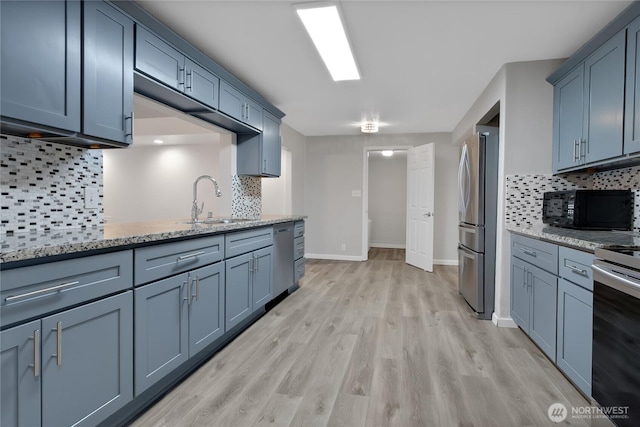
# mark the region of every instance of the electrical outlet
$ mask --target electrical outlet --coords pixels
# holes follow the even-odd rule
[[[347,244],[343,243],[341,245],[341,251],[344,251],[342,252],[346,251],[346,245]]]
[[[97,187],[84,187],[84,205],[85,209],[97,209],[99,200],[99,192]]]

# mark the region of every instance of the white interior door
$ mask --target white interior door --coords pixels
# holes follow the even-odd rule
[[[407,212],[406,245],[406,263],[410,264],[427,271],[433,271],[433,244],[434,210],[434,167],[435,147],[433,143],[408,149],[407,176]]]

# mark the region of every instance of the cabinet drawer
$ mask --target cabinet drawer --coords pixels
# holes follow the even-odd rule
[[[590,253],[564,247],[559,247],[559,276],[579,285],[588,290],[593,290],[593,277],[591,265],[594,259],[594,255]]]
[[[296,283],[305,276],[305,258],[302,258],[296,261],[295,260],[294,269],[294,280]]]
[[[135,250],[135,282],[136,286],[213,263],[224,259],[224,235],[200,238],[148,247]]]
[[[305,249],[304,242],[304,237],[299,237],[294,239],[294,260],[296,260],[304,256]]]
[[[558,271],[558,246],[554,244],[530,238],[515,234],[512,234],[511,245],[511,254],[536,266],[557,275]]]
[[[263,248],[273,244],[273,227],[266,227],[255,229],[231,233],[225,235],[225,250],[226,258],[229,258]]]
[[[132,250],[111,253],[67,260],[7,270],[0,272],[2,287],[0,294],[0,322],[5,325],[28,319],[123,290],[132,286],[133,270],[133,261]]]
[[[305,231],[305,222],[303,221],[296,221],[294,225],[294,238],[297,238],[303,236]]]

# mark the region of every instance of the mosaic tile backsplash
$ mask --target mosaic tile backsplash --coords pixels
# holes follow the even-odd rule
[[[257,219],[261,217],[261,178],[250,176],[242,176],[234,175],[232,178],[232,217],[236,218]]]
[[[507,225],[524,226],[542,223],[542,208],[543,192],[573,189],[630,189],[634,191],[635,198],[634,203],[634,230],[640,232],[640,166],[599,172],[590,175],[586,174],[577,174],[564,176],[542,175],[507,175],[506,180],[506,212],[505,221]]]
[[[25,231],[76,228],[102,225],[104,211],[102,200],[103,188],[102,151],[66,146],[11,136],[0,135],[0,233],[24,232]],[[84,189],[88,185],[98,190],[98,208],[92,209],[84,209]]]

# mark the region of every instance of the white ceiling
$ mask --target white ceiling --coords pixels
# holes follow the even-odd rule
[[[631,1],[455,1],[379,1],[345,0],[339,2],[362,77],[360,81],[333,82],[295,13],[292,1],[191,1],[179,0],[159,1],[137,1],[145,9],[232,73],[256,90],[287,114],[283,121],[306,136],[357,134],[362,119],[377,119],[382,123],[379,133],[451,132],[503,64],[513,62],[568,57],[626,7]]]

